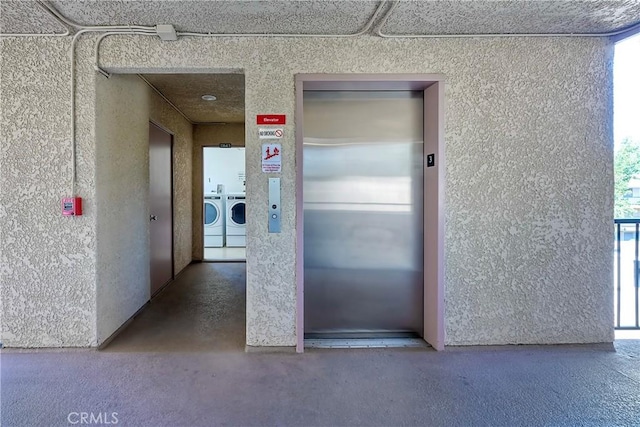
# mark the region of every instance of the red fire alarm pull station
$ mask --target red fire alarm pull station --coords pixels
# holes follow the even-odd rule
[[[82,198],[78,197],[71,197],[67,198],[62,198],[62,214],[65,216],[78,216],[82,215]]]

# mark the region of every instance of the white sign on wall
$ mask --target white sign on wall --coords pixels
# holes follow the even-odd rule
[[[282,157],[282,149],[281,144],[262,144],[262,171],[266,173],[281,173]]]
[[[243,176],[245,173],[245,147],[224,148],[212,147],[204,147],[203,152],[203,165],[204,185],[203,189],[205,194],[219,192],[218,187],[222,186],[220,191],[227,193],[241,193],[245,191],[245,180]]]
[[[284,134],[284,128],[260,128],[258,129],[259,139],[282,139]]]

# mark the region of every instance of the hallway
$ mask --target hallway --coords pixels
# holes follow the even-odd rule
[[[160,292],[133,320],[129,326],[104,347],[103,351],[112,352],[162,352],[225,351],[244,352],[245,340],[245,330],[246,268],[245,263],[197,263],[189,266],[171,283]]]
[[[2,412],[0,422],[2,426],[75,425],[82,412],[127,426],[349,426],[355,425],[404,426],[563,426],[640,425],[640,340],[621,340],[611,345],[547,346],[450,347],[444,352],[420,349],[307,350],[304,354],[244,353],[245,264],[193,264],[167,288],[104,350],[3,350],[0,358]]]

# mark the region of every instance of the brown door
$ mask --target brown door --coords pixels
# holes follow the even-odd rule
[[[152,296],[173,278],[173,223],[172,200],[172,135],[150,122],[149,131],[149,154],[150,196],[150,268],[151,292]]]

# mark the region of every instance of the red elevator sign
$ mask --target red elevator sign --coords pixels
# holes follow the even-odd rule
[[[286,115],[280,115],[271,114],[267,115],[257,115],[257,125],[282,125],[286,124]]]

